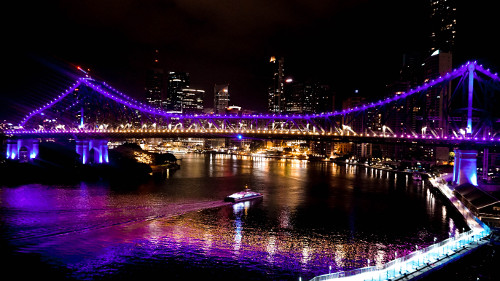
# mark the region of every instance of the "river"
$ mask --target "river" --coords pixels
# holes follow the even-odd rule
[[[168,175],[166,179],[151,179],[145,182],[123,181],[97,181],[63,185],[32,184],[16,186],[0,186],[0,220],[2,257],[12,260],[5,264],[4,277],[11,271],[21,276],[54,277],[58,279],[95,280],[195,280],[201,276],[206,280],[305,280],[321,274],[380,264],[461,232],[467,227],[460,215],[450,208],[423,182],[416,182],[404,175],[359,166],[341,165],[328,162],[310,162],[303,160],[285,160],[211,154],[185,154],[182,160],[181,169]],[[244,189],[245,185],[264,194],[263,199],[231,205],[222,201],[225,196]]]

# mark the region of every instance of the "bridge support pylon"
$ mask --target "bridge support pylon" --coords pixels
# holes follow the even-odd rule
[[[108,150],[108,144],[107,146],[108,141],[100,139],[98,140],[76,140],[76,151],[80,156],[80,158],[83,164],[94,163],[98,163],[100,164],[105,163],[109,163]]]
[[[453,174],[453,184],[458,185],[469,183],[477,186],[477,150],[467,150],[455,149],[455,158]]]
[[[21,162],[25,162],[30,161],[38,156],[39,150],[39,139],[7,139],[7,144],[6,159],[17,160]]]

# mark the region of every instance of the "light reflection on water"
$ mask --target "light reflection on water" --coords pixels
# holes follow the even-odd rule
[[[299,275],[304,281],[316,275],[332,272],[366,266],[369,262],[378,265],[409,253],[434,241],[447,238],[450,232],[454,233],[466,226],[455,212],[451,211],[422,183],[414,183],[405,176],[369,168],[293,160],[278,160],[220,155],[188,155],[183,159],[182,168],[164,181],[152,181],[141,185],[124,187],[124,183],[82,183],[77,186],[48,186],[39,184],[0,189],[2,239],[7,240],[19,252],[40,254],[49,265],[54,264],[70,269],[76,279],[131,279],[159,274],[185,278],[202,274],[209,280],[233,279],[236,273],[240,280],[298,280]],[[241,190],[246,184],[265,195],[262,200],[232,204],[221,202],[224,196]]]

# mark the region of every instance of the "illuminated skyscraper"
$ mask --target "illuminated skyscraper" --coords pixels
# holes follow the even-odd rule
[[[284,73],[284,59],[282,58],[276,59],[274,56],[270,58],[270,63],[272,67],[272,77],[271,84],[268,89],[268,111],[271,113],[282,113],[286,111],[286,102],[284,94],[284,86],[285,82]]]
[[[431,42],[431,47],[430,51],[433,52],[437,50],[444,52],[452,52],[454,48],[456,33],[456,0],[430,0],[430,20],[431,32],[430,36]]]
[[[455,43],[456,34],[457,0],[429,0],[430,23],[430,52],[428,57],[424,61],[423,68],[423,82],[427,82],[445,74],[452,70],[452,60]],[[425,101],[414,108],[420,107],[422,120],[420,128],[416,127],[416,131],[421,132],[429,132],[441,136],[448,134],[448,114],[447,110],[451,94],[451,83],[435,87],[427,91]]]
[[[146,83],[145,87],[146,95],[146,101],[152,106],[156,108],[161,108],[162,103],[163,85],[164,72],[159,66],[159,50],[155,50],[152,68],[148,72],[146,78]]]
[[[167,95],[167,111],[182,112],[183,89],[188,88],[190,84],[190,80],[189,73],[183,72],[169,72],[168,76]]]
[[[229,93],[229,85],[227,84],[216,84],[214,87],[214,113],[217,114],[222,114],[226,112],[226,108],[228,107],[229,103],[230,94]]]
[[[201,114],[203,111],[203,104],[205,91],[203,90],[199,90],[187,88],[183,89],[182,90],[183,94],[182,101],[182,113]]]
[[[316,96],[314,90],[312,83],[294,83],[291,85],[287,80],[284,91],[286,104],[285,111],[279,113],[312,113],[314,112],[313,108],[315,96]]]
[[[439,87],[434,87],[427,91],[426,98],[424,120],[424,126],[421,130],[432,130],[440,136],[448,135],[448,120],[447,118],[448,114],[447,110],[449,101],[451,97],[451,82],[450,82]],[[438,77],[444,75],[452,70],[452,54],[436,51],[426,59],[424,67],[424,83]]]
[[[329,86],[315,81],[308,81],[304,83],[296,82],[292,81],[289,77],[285,82],[284,92],[286,104],[286,113],[319,113],[332,112],[334,99],[333,94]]]

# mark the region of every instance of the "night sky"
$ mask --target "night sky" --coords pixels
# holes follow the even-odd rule
[[[183,71],[191,73],[191,87],[206,90],[206,106],[212,106],[214,83],[230,83],[231,103],[245,108],[265,112],[267,104],[268,61],[270,56],[284,56],[286,74],[296,80],[317,79],[331,85],[339,97],[345,97],[358,88],[361,95],[382,97],[384,86],[398,77],[404,52],[428,52],[429,22],[426,0],[353,1],[263,0],[246,1],[224,0],[180,0],[176,1],[156,0],[78,0],[62,1],[11,1],[2,4],[2,70],[2,77],[0,118],[14,121],[19,113],[34,108],[48,91],[40,90],[41,85],[50,88],[47,74],[61,66],[80,65],[91,70],[91,75],[98,77],[133,97],[144,99],[145,76],[152,60],[155,48],[160,51],[160,62],[165,71]],[[494,70],[500,69],[500,48],[497,35],[500,25],[490,1],[480,0],[458,5],[456,51],[453,62],[457,66],[468,60],[477,60]]]

